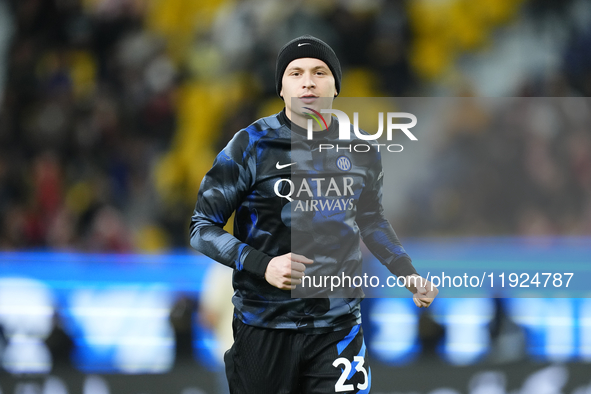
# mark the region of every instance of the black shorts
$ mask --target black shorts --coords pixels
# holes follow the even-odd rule
[[[366,362],[366,350],[361,325],[357,325],[349,329],[319,334],[309,334],[287,329],[267,329],[247,325],[234,318],[233,328],[235,341],[233,347],[225,353],[226,372],[231,394],[278,394],[369,393],[371,386],[371,371]]]

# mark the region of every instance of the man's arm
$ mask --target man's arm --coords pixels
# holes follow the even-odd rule
[[[247,131],[243,130],[237,133],[234,137],[216,158],[212,167],[205,176],[201,184],[197,201],[190,225],[190,242],[192,247],[214,260],[237,270],[245,270],[259,276],[263,277],[271,257],[242,242],[227,232],[223,228],[232,214],[245,198],[254,183],[256,167],[256,158],[253,154],[253,144]]]
[[[380,155],[376,152],[375,161],[367,173],[366,185],[361,193],[357,208],[357,212],[356,221],[360,229],[361,236],[365,244],[376,258],[389,269],[390,272],[398,276],[406,276],[417,274],[410,258],[404,249],[391,225],[385,217],[382,205],[382,197],[383,175]]]
[[[410,279],[416,276],[420,277],[416,271],[409,256],[404,249],[391,225],[385,217],[382,204],[383,172],[381,162],[381,157],[378,152],[376,160],[368,173],[367,185],[360,196],[356,221],[360,229],[362,239],[368,248],[377,259],[388,268],[393,275],[406,277],[407,289],[413,293],[413,300],[418,307],[428,307],[438,293],[438,289],[429,282],[424,280],[417,280],[417,286],[414,285],[415,281]]]
[[[234,211],[242,202],[253,185],[256,177],[256,158],[253,153],[255,149],[248,133],[243,130],[236,134],[226,147],[216,158],[212,167],[202,181],[190,227],[191,246],[212,259],[237,270],[244,270],[266,279],[271,285],[284,290],[294,289],[296,284],[300,284],[307,264],[311,264],[313,261],[297,254],[288,253],[281,256],[272,257],[242,242],[227,232],[223,228]]]

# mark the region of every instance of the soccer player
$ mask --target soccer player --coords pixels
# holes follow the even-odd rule
[[[365,360],[366,350],[361,326],[360,297],[296,298],[292,292],[303,286],[302,277],[321,272],[357,272],[361,264],[360,237],[369,249],[394,275],[405,277],[417,307],[428,307],[438,292],[427,280],[415,285],[411,279],[418,274],[383,213],[381,198],[383,176],[380,155],[377,151],[359,153],[344,151],[320,152],[318,142],[344,144],[338,138],[338,119],[326,116],[325,130],[316,124],[313,139],[307,140],[307,123],[310,113],[329,108],[341,89],[341,67],[335,52],[320,39],[307,35],[288,42],[280,51],[276,65],[277,94],[285,101],[285,108],[280,113],[260,119],[237,133],[217,157],[202,182],[190,227],[191,245],[197,250],[217,261],[233,268],[234,344],[225,355],[226,372],[231,394],[335,393],[368,393],[371,387],[371,372]],[[235,210],[234,236],[222,229]]]

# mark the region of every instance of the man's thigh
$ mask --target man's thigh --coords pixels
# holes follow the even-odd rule
[[[305,361],[302,366],[301,381],[301,394],[332,393],[369,393],[371,386],[371,372],[366,360],[366,351],[361,324],[349,329],[326,334],[310,335],[304,347]]]
[[[298,350],[302,346],[298,346],[297,333],[290,330],[267,329],[249,326],[236,319],[233,324],[235,342],[231,349],[227,351],[224,358],[226,366],[226,373],[231,394],[297,394],[298,378],[299,373],[298,362],[301,354]]]

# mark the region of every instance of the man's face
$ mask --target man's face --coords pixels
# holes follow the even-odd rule
[[[293,121],[298,121],[292,117],[302,118],[306,116],[301,112],[310,112],[301,108],[305,107],[313,108],[316,110],[324,109],[332,107],[332,101],[337,94],[336,90],[335,79],[329,67],[321,60],[314,58],[298,58],[289,63],[283,75],[282,82],[282,89],[280,93],[284,100],[288,117]]]

